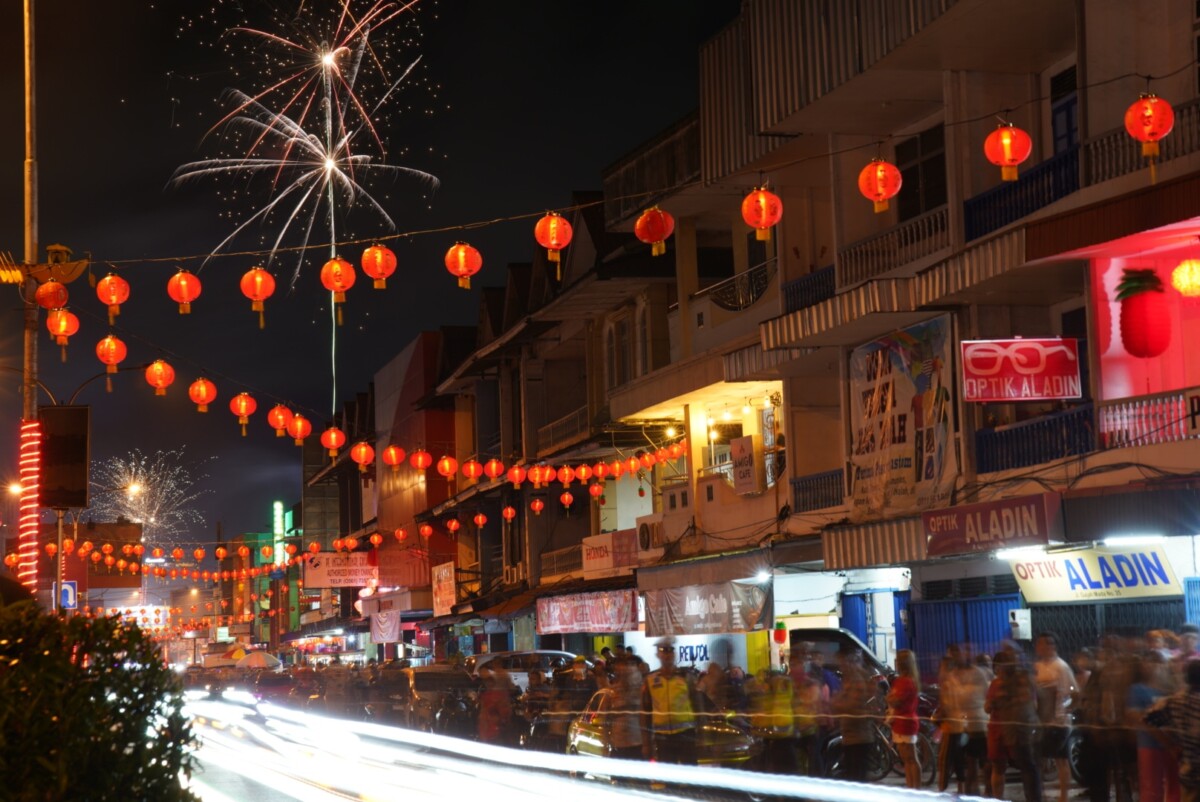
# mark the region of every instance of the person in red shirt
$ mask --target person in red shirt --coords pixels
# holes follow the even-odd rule
[[[919,789],[921,785],[921,767],[916,747],[919,728],[918,708],[920,680],[915,654],[910,650],[901,650],[896,653],[895,666],[897,674],[887,694],[888,716],[893,738],[904,765],[906,786]]]

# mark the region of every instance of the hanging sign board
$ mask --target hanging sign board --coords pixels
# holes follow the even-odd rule
[[[1077,399],[1083,397],[1077,341],[1072,338],[1045,339],[967,340],[961,341],[963,401],[999,403]]]

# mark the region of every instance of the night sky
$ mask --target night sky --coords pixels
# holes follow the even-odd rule
[[[132,296],[113,330],[131,348],[126,366],[165,357],[178,372],[166,398],[156,398],[139,371],[120,373],[109,396],[99,380],[82,389],[77,402],[93,405],[92,459],[183,448],[208,492],[199,508],[207,523],[193,534],[196,542],[211,541],[218,521],[226,535],[269,528],[271,501],[296,502],[302,485],[297,450],[288,439],[276,439],[264,419],[267,408],[280,401],[309,416],[318,432],[327,425],[331,406],[329,301],[316,276],[328,251],[309,251],[294,292],[286,292],[297,257],[285,256],[271,267],[281,285],[266,307],[267,328],[261,332],[237,281],[261,256],[212,258],[198,273],[205,287],[190,316],[180,316],[166,293],[166,282],[180,265],[197,272],[201,261],[176,258],[209,254],[233,229],[237,218],[268,200],[266,183],[168,185],[181,164],[217,154],[218,138],[204,135],[223,116],[222,90],[248,87],[260,75],[218,36],[235,21],[264,26],[270,13],[291,14],[301,0],[273,3],[40,0],[37,10],[38,143],[41,245],[60,243],[94,259],[97,279],[112,261],[132,286]],[[381,136],[388,148],[387,161],[434,173],[442,184],[432,195],[411,180],[382,181],[375,192],[402,232],[458,225],[563,207],[575,190],[599,190],[601,170],[698,106],[698,46],[736,16],[737,1],[656,0],[597,2],[422,2],[404,25],[404,52],[379,55],[398,68],[421,56],[410,83],[393,96]],[[476,323],[480,286],[502,285],[505,264],[532,258],[532,220],[389,242],[401,263],[386,292],[375,292],[361,274],[349,297],[338,339],[338,401],[366,388],[374,373],[422,329]],[[0,251],[23,257],[22,209],[23,114],[21,3],[13,1],[0,11],[0,93],[9,124],[0,127]],[[109,331],[104,309],[84,277],[70,286],[71,308],[82,320],[64,365],[43,324],[39,331],[39,376],[61,400],[102,369],[93,348]],[[0,480],[16,476],[16,432],[21,406],[19,372],[2,371],[0,389]],[[0,366],[21,369],[21,314],[16,288],[0,288]],[[485,263],[470,292],[459,290],[441,262],[446,249],[460,238],[480,249]],[[207,415],[197,414],[187,397],[187,386],[201,374],[216,382],[219,396]],[[259,406],[244,439],[227,404],[242,389],[255,395]],[[366,238],[390,233],[376,217],[354,211],[343,222],[347,233]],[[234,248],[248,250],[276,230],[268,226]],[[363,246],[355,244],[341,254],[357,266]]]

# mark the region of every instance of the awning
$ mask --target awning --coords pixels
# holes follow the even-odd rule
[[[1064,495],[1063,507],[1066,541],[1071,542],[1099,541],[1109,537],[1136,535],[1188,536],[1200,534],[1200,480],[1159,484],[1133,484],[1122,487],[1106,487],[1067,491]]]
[[[927,544],[920,518],[903,518],[852,526],[832,527],[825,530],[822,535],[825,570],[830,570],[902,565],[927,560]]]
[[[510,620],[526,614],[531,614],[535,611],[536,599],[536,592],[532,590],[527,590],[485,609],[478,611],[477,615],[485,619],[495,619]]]
[[[452,626],[464,623],[471,620],[479,620],[478,613],[466,613],[465,614],[438,616],[433,617],[417,622],[417,627],[425,632],[437,628]]]
[[[769,549],[757,549],[734,554],[681,561],[658,567],[638,568],[637,573],[637,587],[640,592],[739,581],[755,578],[762,572],[772,573],[771,557]]]
[[[774,566],[784,566],[802,563],[820,562],[823,558],[822,541],[821,537],[803,537],[771,543],[771,559]]]

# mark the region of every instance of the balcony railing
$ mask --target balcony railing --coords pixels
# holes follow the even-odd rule
[[[580,572],[582,568],[582,544],[577,544],[566,548],[548,552],[542,554],[540,563],[541,567],[540,575],[543,581],[547,577],[558,576],[575,572]]]
[[[693,300],[706,297],[717,306],[728,311],[741,311],[755,303],[765,292],[776,272],[778,259],[772,258],[743,272],[705,288],[692,295]]]
[[[1101,403],[1098,419],[1101,443],[1106,448],[1116,448],[1195,439],[1188,432],[1188,413],[1185,397],[1186,391],[1180,390]]]
[[[1121,126],[1084,143],[1087,168],[1086,183],[1093,185],[1146,168],[1146,162],[1141,153],[1140,144],[1131,138],[1125,128]],[[1170,134],[1159,141],[1160,155],[1156,161],[1162,163],[1200,150],[1200,97],[1175,107],[1175,122]]]
[[[790,313],[814,306],[834,296],[836,292],[836,279],[834,265],[829,265],[781,285],[784,296],[785,313]]]
[[[1041,163],[1025,172],[1014,182],[1006,182],[964,201],[964,224],[966,241],[972,241],[1019,220],[1060,199],[1079,190],[1079,148],[1076,146]]]
[[[798,477],[791,478],[792,501],[792,513],[799,513],[840,506],[845,502],[845,479],[844,468]]]
[[[976,459],[977,472],[982,474],[1037,465],[1065,457],[1096,451],[1096,439],[1092,420],[1093,408],[1090,403],[1069,410],[1040,417],[1036,419],[993,429],[979,429],[975,435]]]
[[[550,453],[587,437],[590,432],[588,407],[586,404],[572,412],[550,423],[539,428],[537,434],[537,448],[539,456]]]
[[[838,287],[844,287],[860,283],[939,252],[949,247],[948,207],[942,206],[872,237],[862,240],[846,247],[838,254]]]

